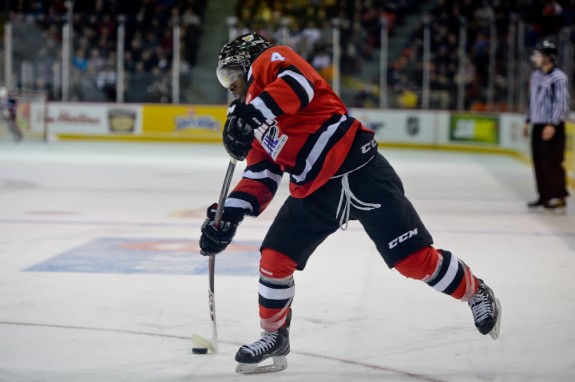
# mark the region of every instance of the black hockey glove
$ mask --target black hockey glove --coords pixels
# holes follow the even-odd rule
[[[217,203],[213,203],[207,210],[207,218],[204,222],[201,229],[202,234],[200,240],[200,244],[201,254],[205,256],[218,254],[224,250],[231,242],[236,232],[239,223],[243,220],[245,213],[243,209],[239,208],[225,207],[222,216],[219,228],[214,227],[215,214],[216,216]]]
[[[254,137],[254,131],[266,121],[263,116],[253,105],[247,105],[237,99],[230,106],[230,110],[223,131],[223,142],[226,150],[231,157],[237,160],[241,161],[245,159],[251,147]]]

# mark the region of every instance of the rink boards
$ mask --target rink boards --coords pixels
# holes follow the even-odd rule
[[[185,105],[78,103],[51,102],[46,105],[31,103],[26,114],[18,117],[30,132],[40,133],[45,129],[44,134],[54,139],[111,140],[129,141],[136,140],[217,143],[221,142],[221,131],[225,123],[227,107],[223,106],[203,105]],[[447,111],[351,109],[350,114],[375,131],[377,140],[385,146],[412,148],[427,148],[509,154],[525,160],[529,158],[529,139],[523,136],[524,115],[514,113],[474,113]],[[567,126],[566,166],[571,187],[575,187],[575,113],[571,113]]]

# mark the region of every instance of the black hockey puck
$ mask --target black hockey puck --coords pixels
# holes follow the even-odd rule
[[[195,354],[207,354],[208,350],[207,348],[195,347],[192,349],[192,353]]]

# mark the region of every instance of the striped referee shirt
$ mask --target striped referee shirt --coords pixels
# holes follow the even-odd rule
[[[569,108],[569,99],[568,82],[567,77],[564,72],[555,67],[546,73],[541,70],[534,71],[531,76],[530,83],[529,103],[526,115],[526,122],[534,124],[545,124],[558,125],[567,119]]]

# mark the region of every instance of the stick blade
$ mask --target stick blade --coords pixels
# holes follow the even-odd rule
[[[217,351],[213,343],[205,338],[193,332],[192,337],[192,342],[195,347],[204,348],[208,348],[212,353],[216,353]]]

